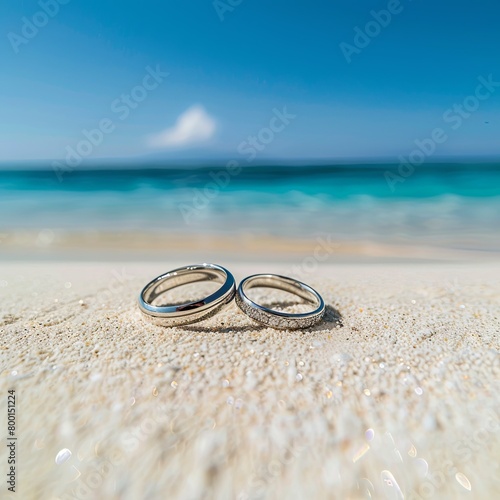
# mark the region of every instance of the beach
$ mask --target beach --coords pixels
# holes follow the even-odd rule
[[[77,261],[68,259],[11,261],[0,263],[2,394],[15,390],[19,464],[16,494],[2,489],[3,498],[104,498],[108,499],[165,498],[199,499],[308,498],[493,498],[499,489],[500,409],[498,402],[500,293],[498,260],[459,259],[446,261],[338,262],[333,258],[312,266],[301,260],[262,259],[217,261],[231,270],[238,281],[258,271],[298,276],[321,293],[328,307],[324,322],[304,331],[280,331],[254,323],[233,305],[207,321],[183,327],[165,328],[146,323],[137,309],[137,294],[148,281],[163,272],[188,263],[178,259]],[[264,299],[285,304],[282,297],[269,291]],[[6,448],[1,448],[0,461],[6,464]]]
[[[40,0],[36,2],[4,2],[0,146],[0,500],[491,500],[500,493],[500,90],[498,2],[484,2],[475,10],[462,2],[316,2],[213,1],[117,3]]]

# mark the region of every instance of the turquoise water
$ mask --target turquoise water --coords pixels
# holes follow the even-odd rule
[[[416,167],[414,173],[391,186],[387,180],[388,172],[398,175],[397,165],[357,165],[310,167],[255,167],[230,172],[224,165],[200,168],[157,169],[149,168],[123,169],[98,169],[67,172],[59,179],[53,170],[0,170],[0,231],[47,229],[72,231],[85,230],[114,231],[171,231],[175,233],[212,232],[266,234],[297,237],[306,237],[327,233],[339,238],[354,239],[427,239],[458,246],[463,245],[498,249],[500,221],[500,164],[438,164]]]

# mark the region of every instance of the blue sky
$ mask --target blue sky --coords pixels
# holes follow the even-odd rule
[[[0,160],[63,159],[80,145],[88,158],[138,157],[201,158],[238,156],[250,137],[257,137],[260,158],[305,159],[395,157],[411,153],[416,141],[429,137],[435,128],[443,128],[448,140],[437,145],[435,155],[500,155],[500,86],[492,85],[479,101],[473,99],[481,78],[500,83],[499,1],[404,0],[366,1],[339,0],[319,1],[212,0],[119,2],[86,0],[6,0],[0,4],[0,57],[3,65],[0,83]],[[270,135],[267,131],[276,112],[294,115],[282,128],[282,121]],[[445,120],[442,116],[465,100],[471,111],[453,121],[456,111]],[[86,129],[95,141],[89,151],[82,145]],[[147,75],[158,70],[169,75],[153,80]],[[105,121],[108,131],[91,135]]]

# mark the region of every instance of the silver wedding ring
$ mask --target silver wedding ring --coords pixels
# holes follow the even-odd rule
[[[198,265],[185,266],[168,272],[159,276],[146,285],[139,295],[139,308],[147,319],[161,326],[172,326],[185,325],[207,319],[220,311],[234,299],[236,289],[233,275],[223,267],[213,264],[206,263]],[[186,284],[200,282],[211,282],[221,283],[221,287],[209,296],[199,300],[178,305],[160,304],[162,295],[172,289]]]
[[[272,274],[259,274],[250,276],[241,281],[237,291],[233,275],[223,267],[213,264],[206,263],[198,265],[185,266],[160,275],[145,286],[139,296],[139,308],[146,318],[156,324],[163,326],[180,326],[200,321],[209,318],[224,309],[236,297],[237,306],[253,320],[278,329],[299,329],[311,327],[323,318],[325,311],[325,305],[321,296],[311,287],[297,280],[288,277]],[[255,302],[248,297],[246,292],[252,288],[270,288],[285,291],[300,297],[313,307],[312,311],[304,313],[289,313],[268,308]],[[222,284],[215,292],[200,300],[179,304],[167,304],[161,297],[168,291],[186,284],[212,281]]]
[[[288,277],[272,274],[257,274],[245,278],[239,285],[236,295],[236,302],[240,309],[252,319],[275,328],[282,329],[300,329],[310,327],[317,323],[323,318],[325,311],[325,305],[321,296],[311,287],[297,280]],[[271,288],[285,291],[298,296],[314,307],[311,312],[295,314],[273,310],[260,305],[248,298],[246,293],[249,289],[258,287]]]

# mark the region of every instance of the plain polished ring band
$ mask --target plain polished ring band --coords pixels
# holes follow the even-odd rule
[[[162,326],[174,326],[183,325],[200,321],[212,316],[218,312],[231,302],[235,295],[236,288],[233,275],[223,267],[213,264],[203,263],[205,264],[186,266],[168,272],[159,276],[146,285],[139,296],[139,308],[148,320]],[[156,299],[169,290],[186,284],[211,281],[223,284],[215,292],[203,299],[178,305],[152,305]]]
[[[325,311],[325,306],[322,297],[311,287],[297,280],[283,276],[271,274],[257,274],[245,278],[239,285],[236,296],[236,303],[243,312],[251,318],[261,323],[280,329],[299,329],[309,327],[317,323],[323,318]],[[247,297],[246,291],[257,287],[272,288],[282,290],[291,293],[300,297],[315,307],[313,311],[305,313],[293,314],[270,309],[258,304]]]

